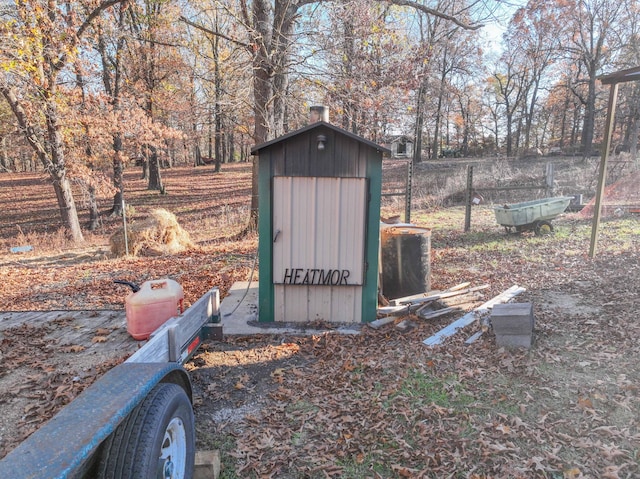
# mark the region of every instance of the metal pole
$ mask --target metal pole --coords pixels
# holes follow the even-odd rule
[[[598,187],[596,194],[596,199],[592,226],[592,230],[589,254],[589,257],[593,259],[596,253],[601,212],[601,204],[604,194],[607,166],[612,135],[614,122],[618,88],[618,83],[613,83],[610,88],[610,92],[605,131],[604,142],[599,172]]]
[[[471,204],[473,176],[473,166],[469,165],[467,169],[467,182],[465,204],[466,202],[465,215],[465,219],[464,232],[468,232],[470,230],[471,220]]]
[[[405,209],[405,223],[410,224],[412,193],[413,171],[413,158],[408,163],[407,179],[406,184]]]
[[[122,198],[122,211],[124,231],[125,253],[127,257],[129,255],[128,240],[127,228],[126,211],[124,196]]]

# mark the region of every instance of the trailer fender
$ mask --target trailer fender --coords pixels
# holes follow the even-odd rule
[[[179,385],[192,402],[192,387],[187,373],[179,363],[130,363],[126,362],[110,370],[0,461],[0,477],[16,479],[40,479],[44,477],[54,479],[81,478],[89,471],[100,445],[115,431],[118,426],[150,392],[158,383],[167,382]]]

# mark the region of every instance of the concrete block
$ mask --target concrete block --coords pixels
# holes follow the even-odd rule
[[[491,324],[496,335],[501,334],[526,335],[533,331],[535,321],[533,313],[533,305],[530,303],[508,303],[506,304],[499,304],[494,306],[491,315]]]
[[[220,455],[219,450],[210,450],[208,451],[197,451],[195,455],[195,466],[193,479],[218,479],[220,472]]]
[[[496,334],[496,340],[497,344],[501,347],[512,348],[531,348],[533,341],[533,334]]]
[[[533,331],[535,319],[533,313],[533,307],[531,303],[508,303],[506,304],[499,304],[494,306],[491,315],[491,322],[498,346],[513,348],[518,347],[531,348],[533,341]]]

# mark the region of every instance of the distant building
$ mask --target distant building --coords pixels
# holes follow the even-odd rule
[[[410,138],[404,135],[398,135],[390,138],[388,142],[391,153],[391,158],[401,158],[403,159],[412,158],[414,153],[414,141]]]

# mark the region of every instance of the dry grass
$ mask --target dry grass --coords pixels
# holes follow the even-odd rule
[[[147,189],[146,180],[141,179],[137,168],[125,171],[126,190],[125,195],[129,222],[133,225],[149,218],[153,210],[163,208],[173,214],[182,229],[189,234],[193,242],[203,245],[214,245],[235,237],[246,225],[249,214],[251,179],[251,165],[247,163],[223,165],[223,171],[216,174],[212,168],[176,167],[162,172],[166,196]],[[583,194],[586,202],[594,196],[597,183],[597,158],[588,159],[586,163],[576,158],[548,158],[516,161],[507,161],[503,159],[459,159],[442,162],[424,162],[415,166],[413,178],[412,210],[434,212],[441,208],[463,204],[467,178],[467,165],[474,165],[474,184],[475,188],[502,186],[510,184],[539,184],[543,182],[546,162],[555,164],[555,193],[559,195]],[[5,251],[14,246],[32,245],[37,250],[43,252],[58,252],[76,248],[65,238],[65,232],[59,229],[59,215],[53,190],[43,173],[22,173],[18,174],[0,174],[0,205],[3,209],[3,217],[0,223],[0,248]],[[95,232],[84,231],[87,246],[106,247],[116,230],[122,229],[122,218],[108,216],[112,198],[99,198],[102,222]],[[406,184],[407,163],[403,161],[384,161],[383,192],[403,192]],[[487,204],[522,201],[543,197],[546,191],[540,190],[484,194]],[[382,199],[382,215],[386,217],[404,214],[405,200],[403,196],[391,196]],[[608,178],[613,181],[629,174],[633,164],[622,156],[612,160]],[[81,223],[88,221],[88,211],[79,209]]]

